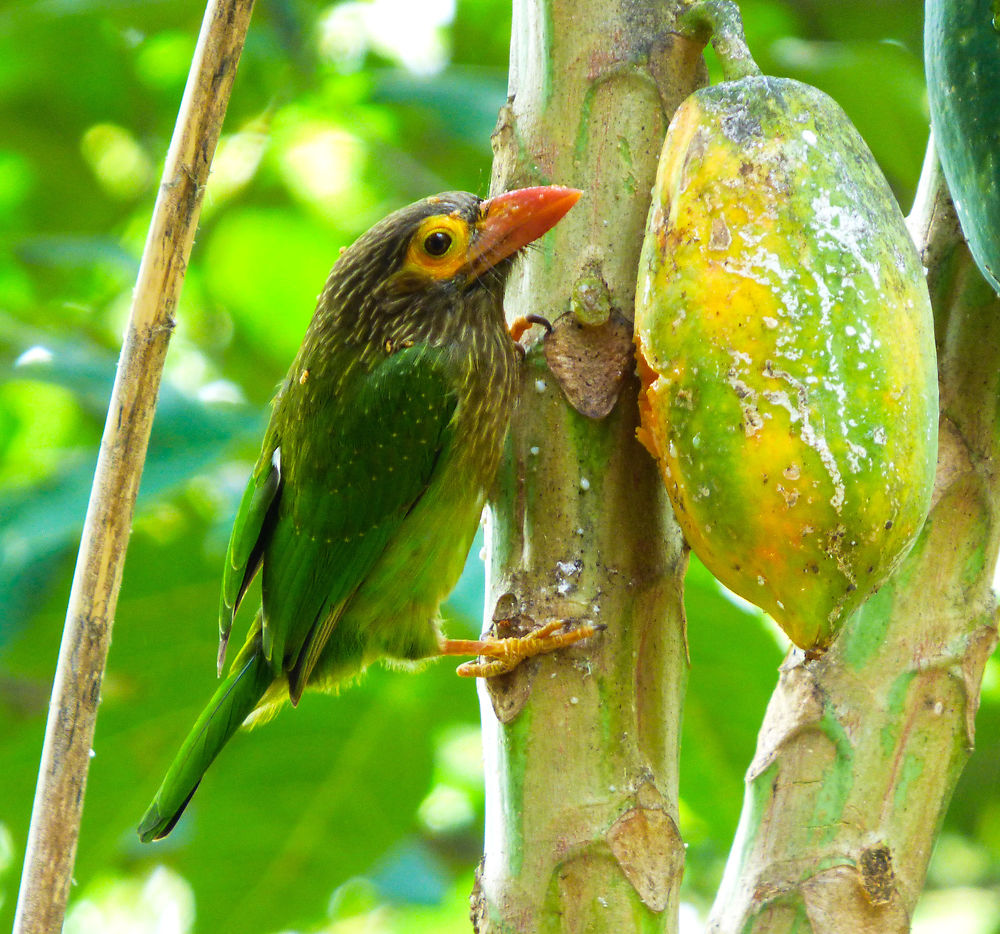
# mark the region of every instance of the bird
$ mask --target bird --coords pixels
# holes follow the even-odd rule
[[[483,200],[467,192],[444,192],[395,211],[344,249],[331,270],[299,350],[276,394],[260,452],[239,505],[226,555],[220,598],[218,671],[220,678],[235,616],[253,579],[261,574],[261,601],[241,650],[181,746],[137,830],[143,843],[162,838],[174,827],[216,755],[242,724],[265,721],[286,703],[297,704],[305,688],[332,691],[379,659],[415,661],[439,655],[479,655],[487,661],[466,663],[458,673],[485,677],[514,668],[524,657],[557,649],[593,634],[599,627],[553,620],[524,637],[447,640],[440,631],[438,609],[460,575],[498,465],[515,398],[522,347],[516,341],[531,322],[521,319],[508,329],[503,310],[503,290],[515,258],[571,209],[583,192],[555,185],[517,189]]]

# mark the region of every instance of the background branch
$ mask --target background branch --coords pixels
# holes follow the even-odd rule
[[[251,14],[253,0],[219,0],[208,5],[164,170],[141,264],[102,441],[72,587],[52,693],[14,925],[15,934],[50,934],[61,929],[72,875],[98,705],[132,517],[174,315],[199,216],[201,202]]]

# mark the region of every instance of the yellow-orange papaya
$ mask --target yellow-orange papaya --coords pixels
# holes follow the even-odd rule
[[[911,546],[927,514],[936,464],[938,399],[931,309],[922,267],[896,202],[870,151],[840,107],[824,93],[798,82],[748,74],[742,58],[743,76],[697,92],[684,101],[669,126],[658,169],[639,268],[635,332],[641,381],[639,438],[657,460],[680,524],[692,549],[724,585],[770,613],[797,646],[816,652],[827,647],[845,620],[884,580]]]

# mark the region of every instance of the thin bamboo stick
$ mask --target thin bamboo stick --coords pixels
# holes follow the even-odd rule
[[[49,934],[61,930],[75,859],[81,814],[102,681],[136,497],[143,466],[167,347],[174,325],[174,314],[198,222],[202,198],[252,11],[254,0],[210,0],[204,17],[146,241],[102,441],[76,567],[53,686],[14,925],[14,934]]]

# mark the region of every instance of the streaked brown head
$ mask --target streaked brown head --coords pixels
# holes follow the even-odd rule
[[[374,226],[341,255],[328,281],[320,307],[355,319],[338,323],[359,326],[361,334],[384,330],[391,320],[391,329],[398,337],[400,324],[410,334],[418,320],[427,327],[431,319],[465,310],[474,313],[485,304],[499,310],[506,279],[517,253],[554,226],[579,199],[581,191],[559,185],[514,190],[484,201],[466,192],[448,192],[433,196],[398,210]]]

